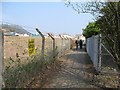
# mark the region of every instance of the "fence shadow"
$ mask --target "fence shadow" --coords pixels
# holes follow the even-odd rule
[[[83,71],[87,71],[85,72],[95,74],[96,72],[96,71],[93,65],[92,61],[85,50],[85,47],[82,48],[84,49],[78,49],[80,48],[76,49],[75,48],[71,50],[75,51],[74,52],[74,53],[67,54],[66,56],[68,59],[69,60],[74,62],[75,63],[81,64],[83,67],[79,68]]]
[[[72,78],[77,81],[82,82],[82,81],[88,84],[89,85],[94,85],[94,81],[93,83],[94,79],[94,76],[96,72],[95,67],[94,69],[93,64],[91,60],[90,59],[90,58],[85,50],[85,46],[83,49],[77,49],[73,48],[71,53],[66,54],[66,57],[69,63],[72,63],[72,66],[67,65],[68,63],[65,65],[69,68],[64,70],[63,69],[64,75],[66,76],[65,80],[66,79]],[[79,71],[79,73],[76,72]]]

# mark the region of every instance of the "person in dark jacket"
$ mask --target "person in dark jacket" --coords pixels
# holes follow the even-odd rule
[[[82,40],[79,41],[80,49],[82,49],[83,42],[82,41]]]
[[[75,40],[76,48],[77,50],[78,48],[78,40]]]

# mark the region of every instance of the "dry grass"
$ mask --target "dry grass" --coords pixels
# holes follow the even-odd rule
[[[55,56],[52,50],[52,42],[51,38],[46,38],[45,41],[45,51],[44,60],[42,57],[44,56],[40,54],[41,50],[41,46],[42,46],[41,42],[42,42],[40,37],[22,37],[10,36],[6,36],[8,37],[4,37],[4,74],[5,86],[8,88],[13,87],[26,87],[28,86],[32,78],[39,74],[43,68],[49,64],[53,63],[58,54],[59,54],[58,51],[62,53],[63,53],[66,47],[62,48],[61,45],[62,40],[60,39],[56,39],[56,45],[57,47],[55,51]],[[28,56],[28,39],[30,38],[34,38],[35,40],[36,55]]]

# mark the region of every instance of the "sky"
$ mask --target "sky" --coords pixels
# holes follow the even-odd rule
[[[2,20],[0,20],[1,21],[19,25],[24,26],[24,28],[28,31],[32,33],[36,33],[35,28],[37,27],[41,32],[46,33],[50,32],[56,35],[63,33],[66,33],[72,35],[81,34],[83,29],[89,24],[87,23],[94,21],[93,19],[94,17],[90,14],[81,13],[79,14],[72,9],[71,7],[67,7],[64,2],[2,2]]]

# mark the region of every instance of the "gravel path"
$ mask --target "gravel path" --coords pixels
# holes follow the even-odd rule
[[[58,72],[59,73],[55,76],[53,78],[49,83],[45,84],[43,88],[96,88],[98,87],[94,86],[93,80],[94,72],[95,71],[93,67],[92,63],[89,57],[85,51],[80,49],[78,50],[71,50],[67,53],[66,54],[66,55],[61,58],[60,59],[61,63],[62,61],[62,70]]]

